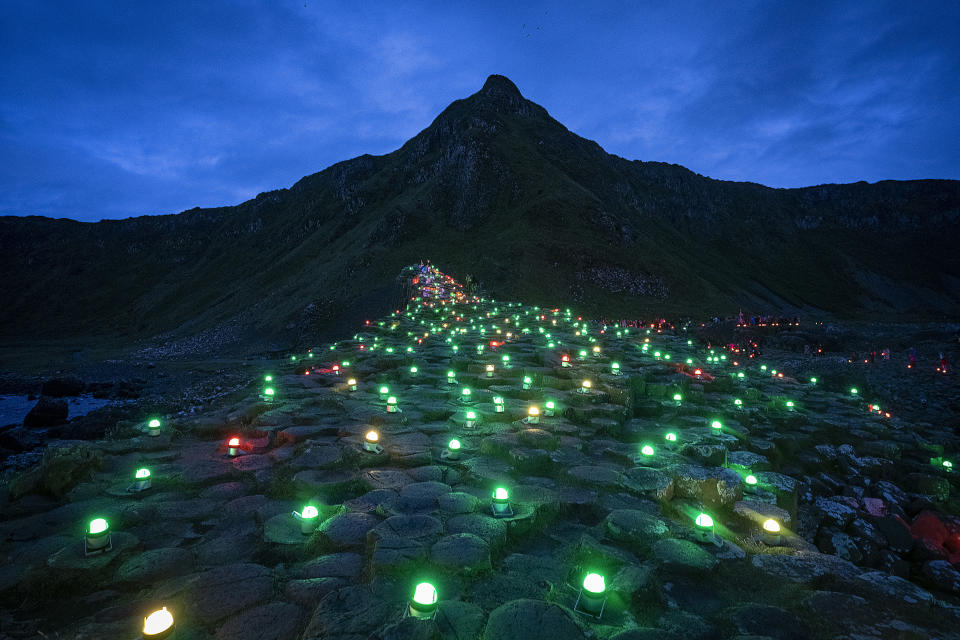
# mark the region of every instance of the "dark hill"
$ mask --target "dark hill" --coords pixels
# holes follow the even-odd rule
[[[450,105],[431,125],[392,154],[354,158],[236,206],[96,223],[34,217],[0,217],[0,335],[11,340],[109,335],[128,340],[170,332],[182,337],[199,333],[260,344],[304,340],[348,326],[363,312],[375,315],[393,303],[390,281],[403,265],[428,257],[462,280],[469,273],[497,295],[540,303],[568,300],[598,314],[690,313],[698,316],[747,309],[858,314],[877,312],[893,316],[956,316],[960,306],[960,258],[950,243],[960,236],[960,182],[945,180],[893,181],[783,189],[709,179],[676,165],[625,160],[568,131],[541,107],[525,99],[508,78],[492,75],[478,93]]]

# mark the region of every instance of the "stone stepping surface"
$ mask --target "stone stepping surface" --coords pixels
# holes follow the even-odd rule
[[[15,619],[0,613],[0,630],[8,624],[61,637],[137,637],[143,616],[162,605],[175,613],[178,638],[291,640],[384,638],[511,639],[782,637],[953,637],[960,619],[960,518],[951,514],[956,478],[940,461],[951,452],[937,426],[909,425],[867,410],[867,401],[770,373],[794,356],[738,362],[735,352],[703,344],[690,332],[587,323],[571,312],[467,296],[456,282],[433,269],[421,274],[417,297],[403,310],[363,325],[347,339],[264,362],[246,397],[189,419],[172,420],[157,439],[142,434],[94,443],[65,443],[33,474],[37,491],[12,492],[0,521],[0,609],[16,610]],[[102,555],[84,555],[83,528],[95,516],[110,521],[113,548]],[[415,584],[426,581],[438,589],[438,613],[428,620],[409,616]],[[594,615],[581,590],[588,573],[605,576],[603,616]],[[142,491],[127,492],[137,468],[150,468],[151,486]],[[317,509],[316,530],[304,532],[298,514],[308,507]],[[764,532],[769,519],[781,526],[778,538]],[[493,497],[499,488],[508,495],[505,509]],[[446,292],[439,298],[426,295],[439,282]],[[698,527],[699,515],[710,516],[711,527]]]

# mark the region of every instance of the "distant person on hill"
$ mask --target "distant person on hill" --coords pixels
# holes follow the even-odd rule
[[[915,368],[916,364],[916,351],[914,347],[910,347],[908,351],[908,358],[910,368]]]
[[[947,357],[941,352],[940,355],[940,368],[943,373],[947,373],[949,365]]]

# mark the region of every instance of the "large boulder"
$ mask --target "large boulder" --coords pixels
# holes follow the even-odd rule
[[[102,452],[98,449],[85,442],[64,442],[49,445],[43,455],[41,463],[41,472],[40,487],[57,496],[65,495],[69,491],[80,481],[86,478],[91,471],[100,467],[103,459]]]
[[[41,387],[41,395],[57,398],[81,395],[85,387],[84,383],[78,376],[71,375],[46,380]]]
[[[36,404],[30,411],[24,419],[24,426],[39,428],[52,426],[62,424],[67,422],[69,411],[67,400],[45,396],[41,396]]]
[[[586,637],[568,611],[555,604],[537,600],[519,599],[505,603],[491,612],[483,636],[483,640],[582,640]]]

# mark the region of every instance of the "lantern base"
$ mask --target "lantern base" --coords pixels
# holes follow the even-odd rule
[[[587,594],[581,589],[578,594],[578,596],[573,609],[578,612],[595,618],[600,619],[605,608],[606,600],[606,596],[598,597]]]
[[[712,544],[718,547],[722,547],[723,545],[722,539],[712,530],[702,531],[704,530],[698,530],[695,534],[696,540],[701,543]]]
[[[174,637],[175,629],[175,625],[171,625],[168,629],[155,634],[147,635],[142,635],[143,640],[170,640]]]
[[[138,493],[147,490],[151,488],[152,484],[150,480],[138,480],[133,483],[126,488],[126,493]]]
[[[515,515],[511,505],[508,502],[502,509],[498,510],[496,504],[492,502],[491,506],[491,510],[493,517],[498,518],[511,517]]]
[[[429,611],[422,611],[415,609],[412,605],[408,605],[401,619],[409,618],[413,618],[421,620],[431,620],[435,619],[439,607],[433,607],[433,609]]]
[[[450,450],[446,450],[441,453],[441,461],[446,461],[451,462],[460,460],[460,456],[459,452],[453,454]]]
[[[113,549],[112,542],[112,533],[107,533],[107,541],[105,545],[101,547],[91,548],[85,535],[84,539],[84,555],[89,556],[98,555],[106,553]]]
[[[765,531],[761,531],[760,538],[762,543],[768,546],[780,546],[782,543],[782,533],[770,533]]]
[[[368,453],[379,454],[383,453],[383,448],[381,445],[364,442],[363,450]]]

